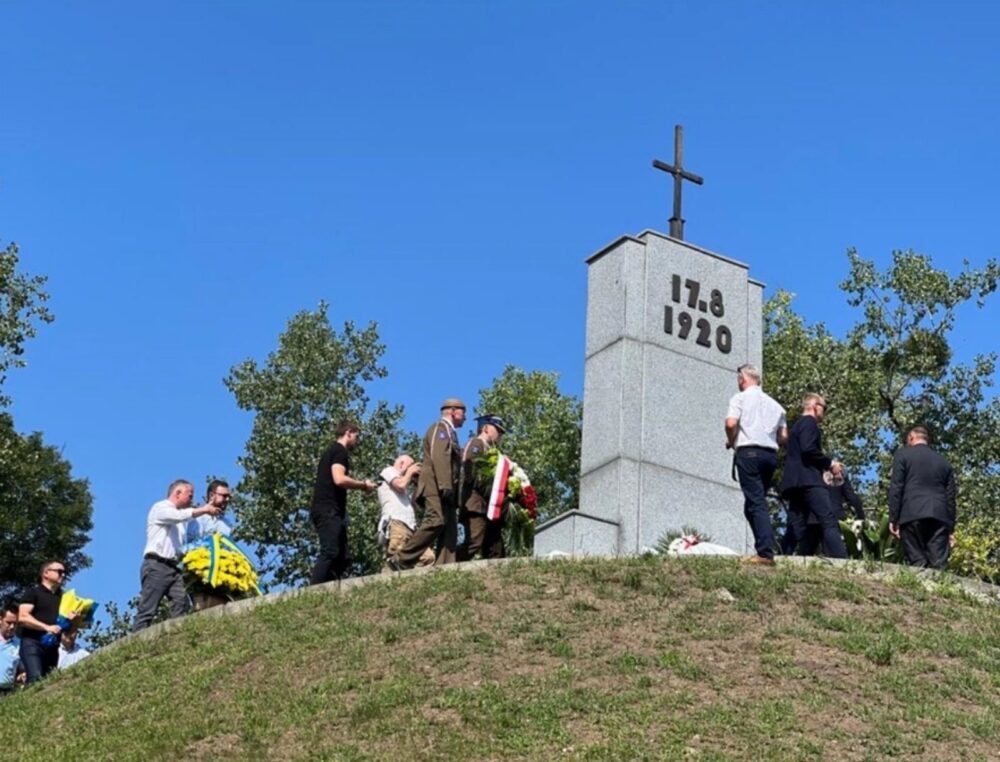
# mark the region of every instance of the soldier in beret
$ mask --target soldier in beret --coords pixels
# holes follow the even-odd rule
[[[441,418],[429,427],[424,437],[422,467],[413,499],[424,508],[424,517],[420,525],[397,555],[388,557],[387,564],[393,570],[411,569],[419,560],[425,549],[438,542],[437,565],[456,562],[457,522],[457,492],[461,462],[461,452],[458,441],[457,430],[465,422],[466,406],[459,398],[448,398],[441,405]]]

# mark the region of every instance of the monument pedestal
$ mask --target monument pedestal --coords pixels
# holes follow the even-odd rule
[[[732,474],[732,451],[726,450],[723,423],[729,398],[737,392],[736,367],[748,362],[762,365],[762,284],[749,278],[747,265],[653,231],[646,231],[636,237],[624,237],[588,258],[588,304],[579,508],[538,526],[534,553],[541,556],[557,551],[578,555],[632,555],[654,548],[664,533],[690,526],[742,554],[752,549],[752,536],[742,513],[743,496]]]

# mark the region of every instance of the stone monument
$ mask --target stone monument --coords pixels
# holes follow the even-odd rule
[[[763,284],[748,277],[748,265],[649,229],[635,237],[624,236],[589,257],[581,476],[579,509],[562,514],[537,527],[534,553],[542,557],[556,551],[576,555],[632,555],[653,548],[664,533],[689,525],[742,554],[752,551],[753,539],[743,513],[743,496],[733,476],[732,451],[726,449],[723,423],[729,398],[737,392],[736,368],[746,362],[762,365],[762,312]],[[683,232],[683,220],[671,220],[671,230]],[[680,152],[673,168],[680,170]]]

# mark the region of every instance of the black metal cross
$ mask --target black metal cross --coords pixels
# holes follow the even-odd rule
[[[684,170],[682,164],[683,142],[683,129],[682,125],[675,125],[675,151],[674,166],[654,159],[652,163],[653,167],[672,174],[674,179],[673,214],[669,221],[670,225],[669,235],[674,238],[683,240],[684,234],[684,220],[681,215],[682,181],[687,180],[699,185],[704,183],[704,178]]]

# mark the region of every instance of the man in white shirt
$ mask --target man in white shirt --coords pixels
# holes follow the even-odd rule
[[[166,499],[153,504],[147,518],[146,542],[141,569],[141,591],[133,631],[138,631],[150,625],[164,596],[170,601],[170,617],[180,616],[186,613],[188,605],[187,597],[177,556],[185,540],[185,525],[192,519],[203,515],[218,516],[221,510],[212,504],[190,509],[193,493],[193,485],[189,481],[180,479],[173,482],[169,487]]]
[[[208,514],[201,515],[188,522],[186,526],[186,543],[191,543],[216,533],[226,536],[230,535],[232,531],[231,527],[221,518],[228,506],[231,495],[228,483],[223,480],[215,479],[208,486],[206,502],[205,506],[213,506],[219,509],[219,515],[215,516]]]
[[[382,509],[379,525],[379,532],[387,539],[386,546],[387,558],[396,555],[405,545],[412,535],[417,526],[415,512],[408,490],[411,483],[420,474],[421,464],[415,462],[411,456],[404,454],[398,457],[391,466],[387,466],[380,474],[382,482],[376,490]],[[433,548],[427,547],[417,562],[418,567],[432,564],[435,558]],[[390,570],[387,564],[385,571]]]
[[[784,408],[761,390],[761,372],[753,365],[746,364],[737,369],[739,392],[730,399],[725,421],[726,447],[735,449],[735,465],[745,499],[744,514],[754,534],[756,555],[750,558],[750,564],[774,565],[774,535],[766,501],[766,495],[776,468],[778,447],[787,441],[788,433]]]
[[[78,632],[74,629],[61,633],[57,668],[62,669],[71,666],[91,654],[88,650],[77,645],[76,643]]]

